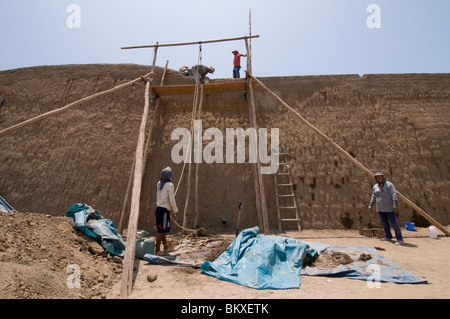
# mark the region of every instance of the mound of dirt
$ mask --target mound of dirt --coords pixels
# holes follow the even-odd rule
[[[83,299],[104,298],[115,282],[121,279],[122,265],[122,259],[111,255],[104,250],[100,243],[72,227],[72,219],[67,217],[17,212],[19,213],[0,213],[0,261],[2,268],[0,275],[0,298],[5,299]]]

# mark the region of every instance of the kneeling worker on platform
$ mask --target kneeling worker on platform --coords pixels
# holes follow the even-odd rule
[[[199,80],[200,80],[201,83],[204,84],[204,80],[206,75],[209,73],[213,74],[215,70],[213,66],[208,67],[204,65],[194,65],[191,69],[196,81]]]

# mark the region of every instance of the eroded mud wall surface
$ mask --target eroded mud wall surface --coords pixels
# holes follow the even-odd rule
[[[383,171],[388,179],[396,185],[397,189],[445,226],[449,222],[448,169],[450,130],[450,74],[402,74],[398,75],[344,75],[260,78],[264,83],[310,122],[372,171]],[[144,103],[144,83],[139,82],[128,88],[92,101],[1,138],[0,193],[18,210],[63,216],[72,203],[87,203],[118,224],[133,162]],[[374,213],[370,221],[366,209],[373,182],[358,168],[323,141],[260,88],[255,94],[259,127],[280,129],[280,143],[286,146],[303,228],[358,228],[379,220]],[[87,96],[134,79],[149,72],[149,66],[127,65],[71,65],[37,67],[0,72],[0,99],[5,99],[0,108],[0,130]],[[210,231],[235,232],[239,199],[243,204],[240,228],[257,225],[252,164],[248,163],[248,153],[245,163],[200,163],[199,168],[199,223]],[[160,97],[160,111],[153,117],[155,103],[151,104],[148,125],[154,125],[143,182],[139,228],[154,231],[155,191],[160,169],[172,166],[175,187],[182,176],[176,198],[181,213],[177,220],[180,224],[185,205],[189,164],[182,175],[183,164],[172,163],[171,150],[180,141],[170,139],[175,128],[191,128],[193,96]],[[202,129],[217,128],[224,134],[224,155],[226,128],[249,128],[248,100],[244,99],[242,92],[205,95],[202,111]],[[264,175],[265,187],[271,229],[277,229],[273,175]],[[418,225],[428,225],[422,218],[401,202],[399,222],[414,221]],[[192,165],[192,184],[187,226],[192,228],[194,219],[194,187],[195,165]],[[180,76],[170,69],[165,84],[193,83],[192,79]],[[162,69],[158,67],[152,83],[160,84]],[[202,140],[202,147],[206,147],[211,141]],[[285,225],[294,230],[296,225]]]

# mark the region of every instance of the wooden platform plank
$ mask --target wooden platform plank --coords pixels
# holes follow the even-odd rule
[[[203,84],[203,88],[204,94],[214,94],[234,92],[244,92],[246,89],[246,83],[245,78],[241,80],[237,81],[219,82]],[[193,95],[195,91],[195,85],[193,82],[192,84],[174,85],[152,86],[152,95],[155,96],[185,95]]]

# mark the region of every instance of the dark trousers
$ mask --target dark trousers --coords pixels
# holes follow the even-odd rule
[[[378,212],[384,227],[385,235],[386,239],[392,239],[393,237],[390,228],[391,225],[394,230],[397,241],[403,241],[401,230],[397,222],[395,212]]]

